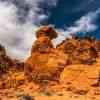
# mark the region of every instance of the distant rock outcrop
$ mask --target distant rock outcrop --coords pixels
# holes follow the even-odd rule
[[[13,61],[6,55],[6,51],[4,47],[1,45],[0,46],[0,72],[6,72],[10,67],[11,66],[13,65]]]

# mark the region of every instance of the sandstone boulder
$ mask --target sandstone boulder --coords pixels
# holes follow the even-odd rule
[[[86,88],[90,87],[94,84],[98,82],[99,75],[100,71],[100,69],[99,65],[92,65],[94,66],[85,65],[79,64],[81,65],[71,65],[67,66],[61,74],[60,77],[60,82],[64,84],[68,84],[69,83],[73,86],[77,88]]]

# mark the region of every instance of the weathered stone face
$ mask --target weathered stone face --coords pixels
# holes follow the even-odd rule
[[[44,53],[49,52],[52,47],[53,49],[53,45],[51,41],[48,37],[44,36],[45,37],[39,37],[35,42],[32,47],[32,49],[31,53],[38,52]]]

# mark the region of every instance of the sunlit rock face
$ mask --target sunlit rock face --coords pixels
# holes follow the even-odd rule
[[[97,66],[97,64],[90,66],[91,65],[78,64],[70,65],[66,67],[65,68],[61,74],[60,75],[60,82],[66,84],[70,83],[70,85],[76,88],[83,89],[87,89],[91,87],[91,86],[98,85],[100,76],[99,77],[100,73],[100,66],[99,68],[100,64],[100,62]]]

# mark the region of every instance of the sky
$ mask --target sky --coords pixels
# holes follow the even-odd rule
[[[60,33],[58,37],[54,42],[55,45],[59,43],[63,40],[68,36],[73,33],[74,34],[90,34],[94,36],[98,39],[100,39],[100,32],[99,34],[100,26],[100,0],[0,0],[0,44],[1,44],[6,47],[7,53],[7,54],[13,58],[15,58],[21,60],[26,60],[30,53],[32,45],[36,38],[35,37],[35,33],[38,28],[42,25],[51,25]]]

